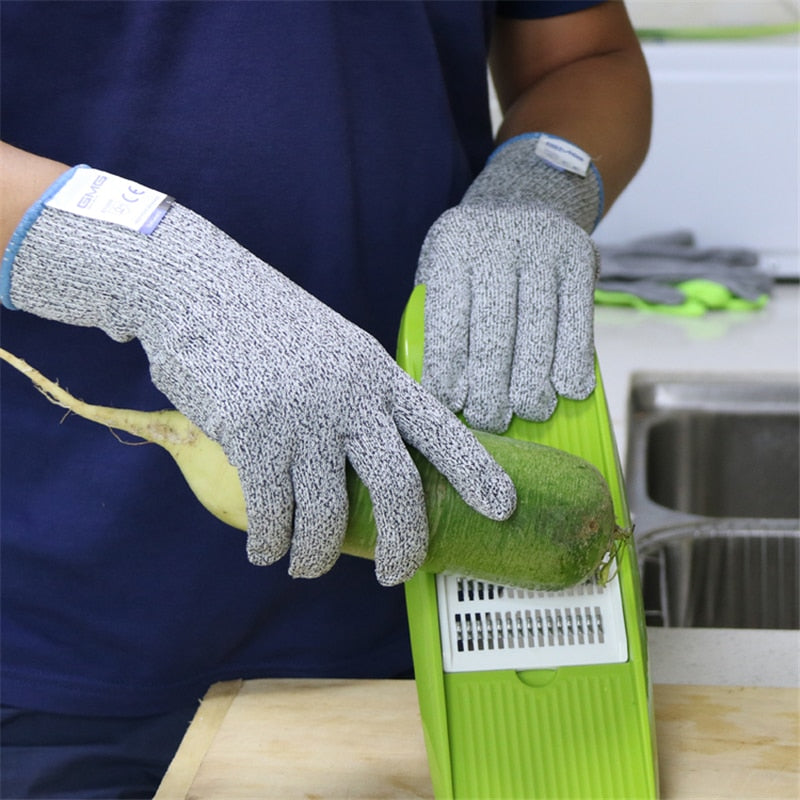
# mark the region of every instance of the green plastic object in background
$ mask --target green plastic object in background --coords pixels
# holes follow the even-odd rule
[[[775,37],[792,37],[800,34],[800,23],[793,21],[782,23],[738,26],[734,25],[664,28],[637,28],[637,34],[640,40],[645,41],[734,41],[764,39]]]
[[[431,777],[437,800],[530,800],[558,798],[658,798],[658,783],[654,718],[647,660],[646,633],[637,561],[632,536],[616,555],[629,657],[626,662],[527,670],[500,669],[471,672],[444,672],[435,575],[420,572],[405,585],[417,689]],[[554,416],[546,422],[534,423],[514,418],[506,435],[560,448],[592,462],[604,475],[612,491],[619,526],[630,528],[631,524],[619,459],[599,370],[596,391],[585,401],[560,400]],[[424,287],[417,287],[410,299],[401,324],[397,360],[418,381],[421,376],[424,330]]]
[[[727,288],[719,283],[703,279],[693,279],[674,285],[683,295],[684,301],[674,304],[650,302],[632,292],[611,291],[600,288],[595,289],[595,301],[597,305],[627,306],[641,310],[650,311],[671,315],[691,317],[704,315],[707,311],[753,311],[764,307],[770,298],[765,294],[752,301],[735,295]]]

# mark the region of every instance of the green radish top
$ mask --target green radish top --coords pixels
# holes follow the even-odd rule
[[[576,584],[595,574],[625,534],[616,525],[612,499],[606,481],[596,468],[582,459],[558,449],[477,431],[476,436],[509,475],[517,488],[518,497],[517,508],[509,519],[498,522],[482,517],[470,508],[441,474],[417,453],[412,453],[421,475],[425,493],[430,532],[428,553],[421,570],[461,574],[483,580],[537,590],[559,590]],[[374,545],[375,530],[368,493],[355,475],[348,475],[351,517],[343,550],[355,555],[370,556]]]

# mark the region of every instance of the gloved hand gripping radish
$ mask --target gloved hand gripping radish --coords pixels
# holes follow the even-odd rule
[[[375,571],[381,584],[395,584],[410,577],[426,557],[428,534],[422,483],[404,442],[418,449],[447,478],[470,505],[492,519],[509,517],[515,505],[514,485],[463,424],[403,372],[376,341],[232,240],[208,221],[159,193],[83,166],[66,173],[25,216],[6,251],[1,284],[5,305],[68,324],[98,327],[120,343],[137,337],[148,355],[153,382],[173,404],[219,444],[238,471],[246,502],[248,525],[247,552],[252,563],[267,565],[290,551],[290,573],[311,578],[329,570],[339,554],[348,519],[345,467],[348,460],[371,493],[378,530]]]
[[[465,574],[475,579],[535,590],[561,590],[594,576],[605,582],[610,568],[609,554],[613,555],[631,532],[617,527],[612,495],[603,475],[591,464],[568,452],[527,441],[477,431],[477,436],[518,486],[518,507],[510,519],[498,522],[477,515],[463,503],[447,480],[416,452],[412,456],[418,466],[428,504],[430,538],[427,556],[420,569],[427,572]],[[0,358],[28,377],[47,399],[79,416],[161,446],[170,453],[198,500],[219,519],[242,530],[248,526],[245,502],[238,476],[220,447],[177,410],[144,411],[87,404],[13,354],[0,347]],[[375,513],[365,486],[348,467],[347,480],[350,514],[341,552],[374,560],[377,535]]]
[[[427,285],[423,385],[455,411],[463,411],[468,423],[483,430],[502,432],[507,428],[513,413],[530,420],[547,420],[555,409],[558,394],[581,400],[590,394],[594,386],[593,294],[598,265],[597,252],[589,236],[600,217],[603,203],[601,178],[587,155],[572,144],[552,136],[533,134],[513,138],[497,149],[458,206],[445,212],[432,227],[422,249],[416,280]]]

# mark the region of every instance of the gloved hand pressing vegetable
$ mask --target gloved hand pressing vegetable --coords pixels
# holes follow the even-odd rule
[[[675,231],[660,235],[641,238],[621,247],[602,247],[601,252],[601,269],[596,292],[596,302],[608,305],[627,305],[639,308],[689,316],[701,315],[710,309],[743,310],[761,307],[767,302],[773,282],[771,276],[759,269],[758,254],[746,248],[702,248],[697,246],[693,234],[687,231]]]
[[[348,516],[344,466],[348,459],[371,493],[378,532],[375,561],[378,581],[388,586],[409,578],[426,557],[427,523],[421,480],[403,442],[417,448],[449,480],[469,504],[490,518],[505,519],[515,507],[514,485],[460,421],[403,372],[376,341],[230,239],[208,221],[161,194],[90,168],[77,168],[64,175],[26,215],[14,235],[3,260],[3,303],[56,321],[100,328],[118,342],[138,338],[148,355],[153,381],[176,407],[221,445],[240,475],[248,514],[247,556],[254,564],[271,564],[290,550],[290,574],[310,578],[328,571],[337,559]]]
[[[602,182],[588,156],[569,142],[543,134],[525,134],[500,145],[457,206],[444,213],[430,229],[422,249],[415,280],[426,285],[424,365],[422,383],[454,411],[463,411],[467,423],[480,429],[502,433],[508,426],[513,413],[530,420],[546,420],[554,412],[558,394],[582,400],[594,389],[593,294],[598,264],[597,252],[589,236],[602,212]]]

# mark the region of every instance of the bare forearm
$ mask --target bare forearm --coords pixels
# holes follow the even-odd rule
[[[649,104],[641,87],[625,79],[630,70],[625,57],[605,56],[572,65],[557,74],[544,79],[516,102],[506,115],[498,136],[500,141],[527,131],[545,131],[562,137],[576,144],[591,155],[603,178],[606,208],[611,205],[634,175],[643,161],[649,144]]]
[[[67,165],[31,154],[0,141],[0,247],[4,249],[26,211],[59,176],[69,169]]]
[[[648,72],[637,40],[621,3],[610,3],[597,9],[570,17],[583,17],[560,50],[550,42],[565,42],[565,36],[552,34],[554,28],[566,29],[568,18],[560,18],[533,26],[528,31],[508,21],[499,21],[491,57],[491,63],[499,98],[506,115],[497,135],[499,142],[528,131],[545,131],[572,141],[591,155],[603,178],[606,211],[641,166],[649,145],[651,121],[651,96]],[[592,42],[591,47],[584,51],[586,41]]]

